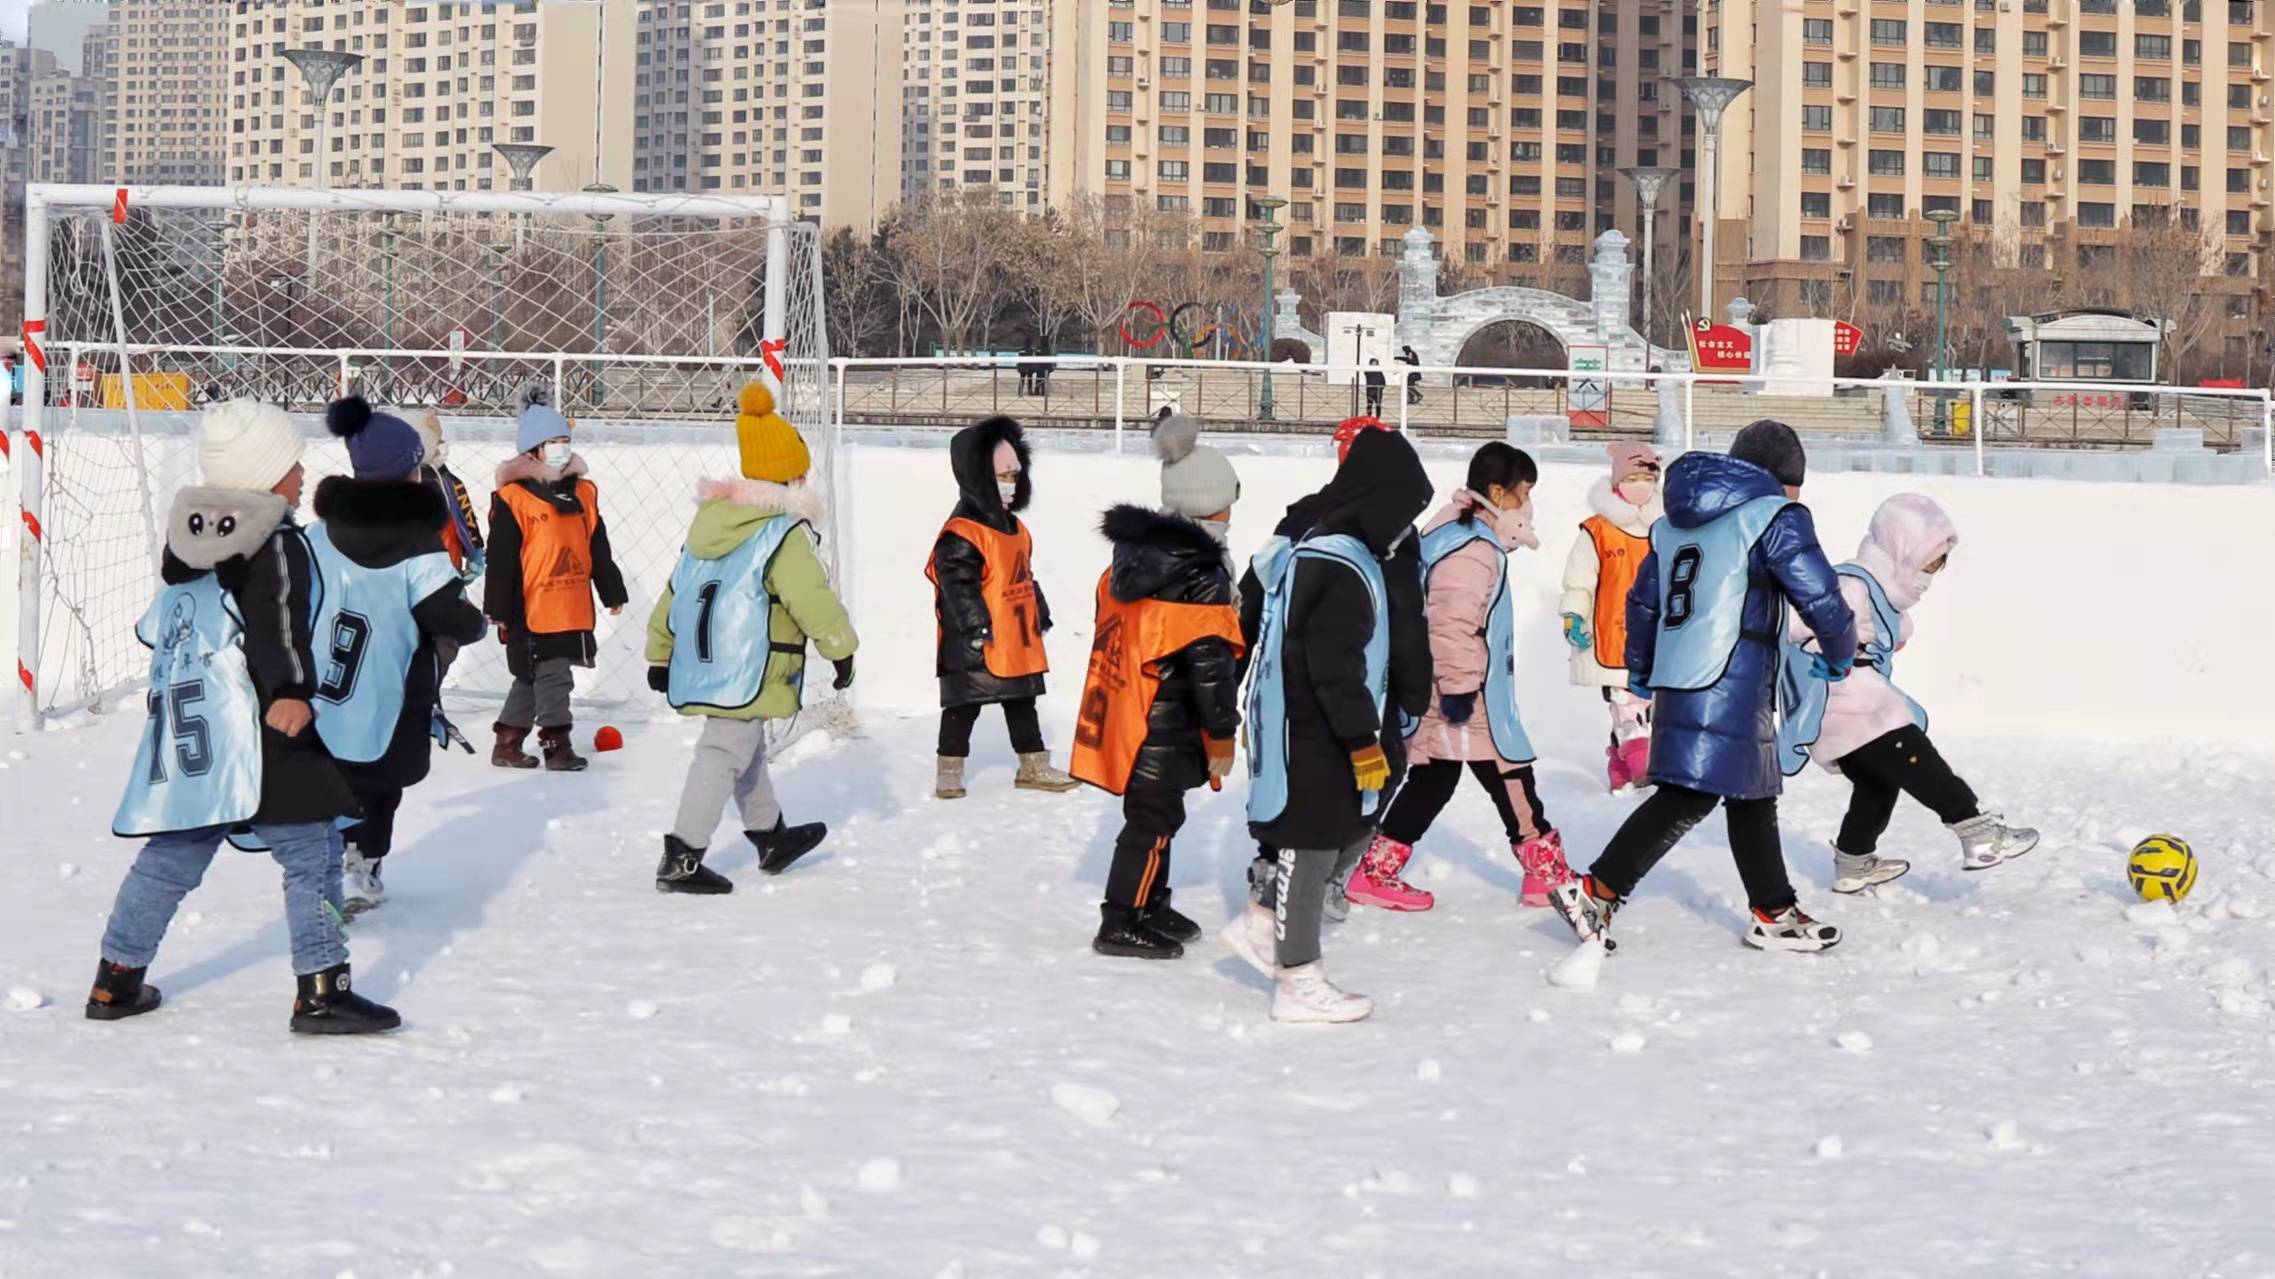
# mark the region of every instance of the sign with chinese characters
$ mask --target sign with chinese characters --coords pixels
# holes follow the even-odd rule
[[[1862,330],[1856,325],[1843,321],[1836,321],[1834,325],[1834,352],[1836,356],[1853,356],[1860,350],[1863,338]]]
[[[1567,387],[1567,413],[1570,426],[1602,428],[1610,425],[1610,383],[1608,377],[1608,348],[1600,345],[1575,345],[1569,348],[1568,367],[1572,374]]]

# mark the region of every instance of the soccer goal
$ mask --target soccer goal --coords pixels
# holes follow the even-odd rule
[[[12,421],[8,470],[22,503],[22,554],[12,635],[22,727],[142,702],[120,699],[147,671],[132,628],[156,587],[161,522],[176,490],[197,481],[195,427],[203,404],[243,396],[285,406],[309,437],[307,492],[348,463],[321,423],[324,403],[348,390],[414,419],[430,410],[443,418],[448,462],[487,519],[494,471],[514,450],[514,418],[526,387],[543,387],[574,423],[633,600],[620,618],[601,617],[598,669],[579,673],[579,696],[599,705],[661,706],[645,684],[644,623],[678,556],[698,477],[736,474],[735,401],[741,384],[762,377],[810,443],[816,484],[836,494],[841,451],[827,426],[828,367],[817,228],[793,220],[781,197],[33,185],[27,192],[23,407]],[[453,669],[446,695],[463,720],[509,687],[502,648],[492,641],[466,649]],[[821,679],[811,679],[805,723],[845,712]],[[844,574],[834,502],[817,533],[833,572]]]

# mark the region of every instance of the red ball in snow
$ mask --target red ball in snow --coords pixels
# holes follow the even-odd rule
[[[616,726],[603,726],[596,731],[594,738],[594,749],[599,752],[615,751],[623,748],[623,736]]]

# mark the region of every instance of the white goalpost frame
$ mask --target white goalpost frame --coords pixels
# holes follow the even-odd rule
[[[17,507],[19,554],[15,573],[0,572],[0,599],[13,597],[18,625],[0,637],[0,666],[12,668],[13,730],[20,733],[44,727],[36,691],[40,657],[45,491],[44,428],[50,355],[66,345],[45,332],[49,315],[48,260],[51,214],[149,208],[231,211],[326,211],[418,215],[480,214],[681,217],[717,222],[748,220],[766,223],[768,263],[787,266],[794,217],[788,197],[633,193],[159,186],[105,186],[89,184],[30,184],[24,193],[23,404],[9,422],[1,504]],[[761,340],[783,339],[788,330],[789,271],[769,268],[764,276]],[[120,317],[114,343],[97,343],[72,334],[74,348],[112,347],[122,355],[141,348],[127,340]],[[136,418],[132,369],[122,362],[122,388],[130,418]],[[755,371],[779,398],[785,388],[762,360]],[[497,353],[554,361],[556,376],[563,363],[554,351]],[[108,258],[110,227],[105,224],[102,237]],[[155,538],[155,512],[147,525]]]

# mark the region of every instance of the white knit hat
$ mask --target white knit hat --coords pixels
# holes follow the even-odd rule
[[[208,487],[258,492],[270,491],[300,462],[306,442],[282,409],[270,404],[242,399],[215,404],[206,409],[201,420],[198,450],[200,469]]]
[[[1219,450],[1198,443],[1200,422],[1186,414],[1174,414],[1159,421],[1152,430],[1152,441],[1161,465],[1162,508],[1170,512],[1199,520],[1232,508],[1241,493],[1239,479],[1228,459]]]

